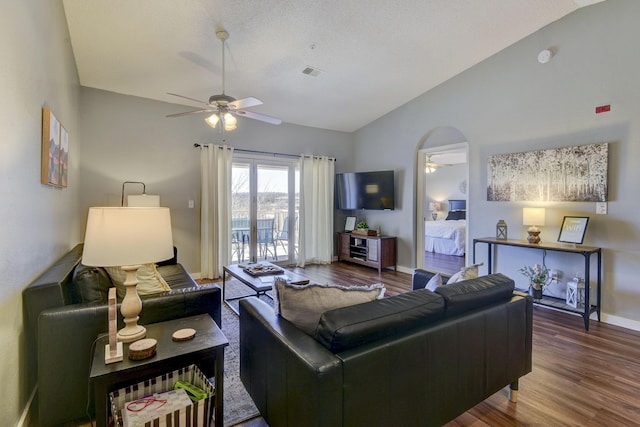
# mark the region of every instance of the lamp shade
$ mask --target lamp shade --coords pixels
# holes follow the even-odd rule
[[[545,225],[545,212],[546,214],[545,208],[523,208],[523,225],[529,225],[534,226]]]
[[[439,202],[430,202],[429,205],[429,210],[432,211],[437,211],[441,210],[441,206]]]
[[[127,195],[127,203],[129,207],[160,207],[160,195],[151,195],[144,193],[146,194],[132,195]]]
[[[170,208],[152,207],[90,207],[88,217],[83,250],[82,263],[88,266],[125,266],[152,263],[168,259],[173,256],[173,246],[170,215]]]

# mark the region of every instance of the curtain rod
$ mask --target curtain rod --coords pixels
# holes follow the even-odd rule
[[[237,152],[253,154],[257,154],[275,156],[289,157],[298,158],[301,156],[300,155],[285,153],[268,152],[264,151],[245,149],[238,149],[234,148],[234,151]],[[198,143],[194,143],[194,147],[197,148],[205,147],[206,146]],[[334,161],[337,159],[329,157]],[[224,147],[219,146],[220,150]],[[312,156],[316,158],[319,156]],[[306,156],[309,157],[311,156]]]

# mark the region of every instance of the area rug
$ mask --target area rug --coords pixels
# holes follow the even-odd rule
[[[225,349],[224,384],[224,426],[231,426],[255,417],[259,416],[259,412],[243,385],[240,379],[239,367],[240,363],[239,334],[239,317],[223,303],[222,305],[222,330],[229,341],[229,346]],[[251,289],[233,279],[226,282],[226,297],[240,296],[251,293]],[[239,301],[235,300],[230,303],[237,309]],[[272,302],[268,297],[260,297],[267,302]]]

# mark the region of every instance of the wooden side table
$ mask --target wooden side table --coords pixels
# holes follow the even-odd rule
[[[208,378],[215,376],[215,427],[223,427],[223,387],[224,365],[224,349],[229,343],[226,337],[208,314],[183,318],[147,325],[147,338],[154,338],[158,341],[156,354],[149,359],[134,361],[128,358],[128,344],[124,344],[124,361],[105,365],[104,360],[105,346],[108,342],[108,337],[102,337],[97,340],[90,373],[90,381],[94,388],[94,398],[96,414],[96,426],[103,427],[107,425],[109,410],[108,394],[112,391],[143,380],[193,364],[197,365]],[[190,341],[173,342],[172,337],[175,330],[190,328],[196,329],[196,336]]]

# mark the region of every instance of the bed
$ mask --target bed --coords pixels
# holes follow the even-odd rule
[[[449,255],[465,256],[466,229],[466,200],[449,200],[449,211],[445,220],[429,221],[425,221],[425,251]]]

